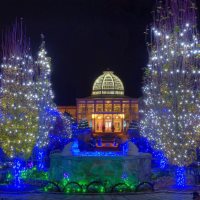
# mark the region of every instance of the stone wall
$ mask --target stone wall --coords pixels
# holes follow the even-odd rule
[[[51,180],[55,180],[57,181],[61,180],[64,176],[64,174],[68,176],[71,181],[75,181],[83,184],[94,181],[107,181],[111,184],[116,184],[124,180],[128,181],[133,184],[133,183],[137,184],[138,182],[149,181],[151,174],[151,155],[142,153],[137,155],[131,156],[69,156],[64,155],[61,153],[53,154],[51,156],[50,170],[49,172]]]

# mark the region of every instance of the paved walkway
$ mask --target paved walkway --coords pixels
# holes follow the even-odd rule
[[[44,194],[31,193],[27,194],[0,194],[0,200],[192,200],[192,194],[190,193],[155,193],[143,194],[127,195],[129,194],[123,195],[74,195],[54,194]]]

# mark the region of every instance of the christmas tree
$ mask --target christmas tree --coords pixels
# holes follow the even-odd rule
[[[69,142],[72,137],[72,131],[71,122],[69,118],[65,116],[66,115],[59,112],[60,111],[55,111],[54,117],[55,115],[56,117],[56,119],[55,124],[53,128],[50,132],[49,137],[49,146],[48,144],[49,151],[51,151],[57,149],[62,150],[67,143]]]
[[[48,135],[51,129],[52,129],[55,122],[56,118],[53,113],[54,113],[55,107],[53,100],[53,95],[50,78],[51,74],[51,59],[47,56],[47,52],[45,48],[45,44],[44,37],[45,36],[41,35],[42,39],[42,43],[39,50],[38,54],[38,58],[36,63],[37,71],[36,88],[37,86],[38,108],[38,120],[39,118],[38,125],[38,136],[36,146],[38,165],[39,169],[42,169],[44,166],[44,159],[45,153],[44,149],[48,144]]]
[[[68,113],[66,112],[62,114],[62,118],[65,131],[68,138],[72,138],[72,137],[76,136],[77,132],[77,124],[73,117]]]
[[[10,158],[19,157],[27,158],[30,156],[35,143],[38,131],[38,124],[36,94],[34,79],[34,63],[32,58],[30,54],[30,49],[29,44],[23,31],[22,22],[20,24],[16,22],[13,26],[11,30],[5,33],[3,44],[3,62],[1,66],[0,103],[0,111],[1,115],[0,122],[0,133],[1,131],[0,143],[3,150]]]
[[[25,32],[22,25],[22,20],[21,23],[16,22],[9,31],[5,32],[3,39],[3,62],[1,66],[0,85],[0,133],[1,133],[0,142],[1,147],[8,157],[13,160],[13,171],[15,179],[15,184],[17,187],[20,183],[20,174],[21,166],[24,160],[29,158],[32,152],[32,150],[35,144],[38,132],[38,114],[36,92],[35,84],[34,80],[35,74],[34,63],[32,58],[30,54],[30,48],[29,43],[26,38]]]
[[[185,181],[182,175],[184,168],[193,162],[196,156],[196,149],[200,134],[200,90],[199,86],[200,82],[200,49],[199,36],[197,31],[196,12],[196,8],[195,3],[191,0],[167,0],[164,2],[159,0],[154,16],[154,22],[148,35],[150,39],[147,44],[149,52],[149,62],[145,72],[144,98],[143,117],[140,124],[142,134],[150,140],[155,142],[155,148],[162,150],[165,155],[172,164],[179,167],[178,172],[179,177],[177,180],[178,185],[183,185]]]
[[[84,131],[89,129],[88,121],[86,119],[82,119],[82,121],[81,119],[78,125],[78,129],[81,131]]]
[[[62,124],[63,122],[64,133],[68,139],[72,138],[72,118],[70,116],[63,114],[61,114]]]

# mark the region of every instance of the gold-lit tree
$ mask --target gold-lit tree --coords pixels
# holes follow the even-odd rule
[[[184,185],[184,178],[182,175],[184,167],[192,163],[196,157],[196,150],[200,137],[200,49],[200,45],[199,36],[197,31],[196,8],[195,2],[191,0],[166,0],[164,1],[159,1],[154,16],[154,22],[151,27],[150,34],[146,34],[150,39],[147,44],[149,51],[149,61],[148,66],[145,71],[144,85],[143,89],[144,93],[144,106],[142,112],[143,117],[140,124],[141,129],[141,133],[155,143],[155,148],[163,151],[170,163],[179,167],[179,172],[180,177],[176,180],[179,185]]]
[[[36,94],[34,78],[35,76],[34,63],[32,58],[30,54],[30,47],[23,30],[22,22],[17,22],[9,29],[11,30],[5,32],[3,42],[3,62],[1,66],[0,87],[0,111],[1,115],[0,120],[0,143],[1,147],[8,157],[13,158],[19,158],[26,159],[30,157],[33,148],[35,144],[38,132],[38,112],[36,99],[37,95]]]

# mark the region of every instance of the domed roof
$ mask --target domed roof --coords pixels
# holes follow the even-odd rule
[[[119,77],[116,76],[113,71],[107,70],[108,71],[104,71],[103,74],[98,77],[95,81],[93,85],[92,93],[93,97],[95,95],[120,95],[118,96],[124,95],[124,87],[122,82]]]

